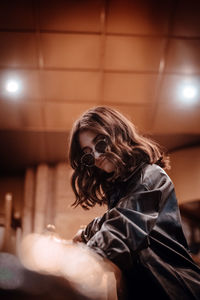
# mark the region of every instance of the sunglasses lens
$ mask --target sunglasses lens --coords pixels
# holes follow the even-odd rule
[[[104,140],[100,140],[95,146],[95,150],[99,153],[105,153],[107,148],[107,142]]]
[[[81,159],[81,163],[86,166],[90,167],[94,165],[95,161],[95,160],[94,156],[90,153],[87,153],[83,155]]]
[[[83,154],[82,158],[81,159],[81,163],[86,166],[89,167],[91,167],[95,165],[95,157],[93,152],[91,152]],[[96,143],[95,147],[95,151],[97,151],[99,153],[105,153],[107,149],[108,143],[104,140],[100,140]]]

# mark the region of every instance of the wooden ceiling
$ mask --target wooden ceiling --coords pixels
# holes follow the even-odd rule
[[[86,109],[98,105],[107,105],[118,109],[133,121],[141,131],[152,136],[160,142],[170,151],[177,148],[200,143],[200,2],[196,0],[168,0],[164,1],[148,0],[77,0],[35,1],[19,0],[15,1],[1,0],[0,5],[0,136],[1,143],[0,160],[2,172],[19,170],[27,166],[43,162],[54,163],[66,159],[67,137],[73,123]],[[181,89],[184,84],[197,86],[197,97],[186,102],[181,95]],[[4,89],[7,79],[17,79],[21,87],[17,94],[10,94]]]

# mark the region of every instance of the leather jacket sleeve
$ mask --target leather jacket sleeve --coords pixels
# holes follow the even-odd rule
[[[133,178],[129,184],[129,192],[124,197],[120,198],[116,205],[105,213],[101,218],[94,219],[86,228],[83,233],[83,237],[88,246],[92,248],[96,252],[102,256],[108,258],[122,269],[127,269],[131,268],[139,252],[143,249],[148,247],[149,243],[149,236],[156,224],[160,213],[168,200],[170,195],[173,190],[173,184],[165,172],[160,168],[156,168],[153,172],[149,172],[148,169],[141,173],[139,179]],[[128,185],[123,187],[128,189]]]

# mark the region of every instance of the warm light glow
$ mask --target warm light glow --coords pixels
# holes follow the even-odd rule
[[[187,80],[186,80],[181,83],[180,84],[177,90],[177,96],[179,100],[179,102],[184,104],[186,105],[190,105],[195,104],[198,100],[198,95],[199,93],[198,88],[198,84],[195,80],[189,79]]]
[[[183,88],[182,94],[184,98],[189,99],[193,99],[197,94],[197,90],[194,86],[190,85],[186,86]]]
[[[6,84],[6,88],[7,92],[11,93],[15,93],[19,91],[19,82],[15,80],[8,80],[8,82]]]

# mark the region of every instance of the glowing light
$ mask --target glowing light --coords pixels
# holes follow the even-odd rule
[[[11,93],[15,93],[19,91],[19,82],[15,80],[9,80],[6,84],[6,88],[7,92]]]
[[[198,81],[192,78],[193,79],[187,79],[181,82],[177,88],[177,98],[179,102],[180,103],[189,106],[193,105],[198,102],[199,98],[199,90],[198,85],[199,85]]]
[[[193,86],[191,85],[187,85],[189,86],[185,86],[182,91],[182,94],[184,98],[189,99],[194,99],[192,98],[196,97],[197,93],[197,89]]]

